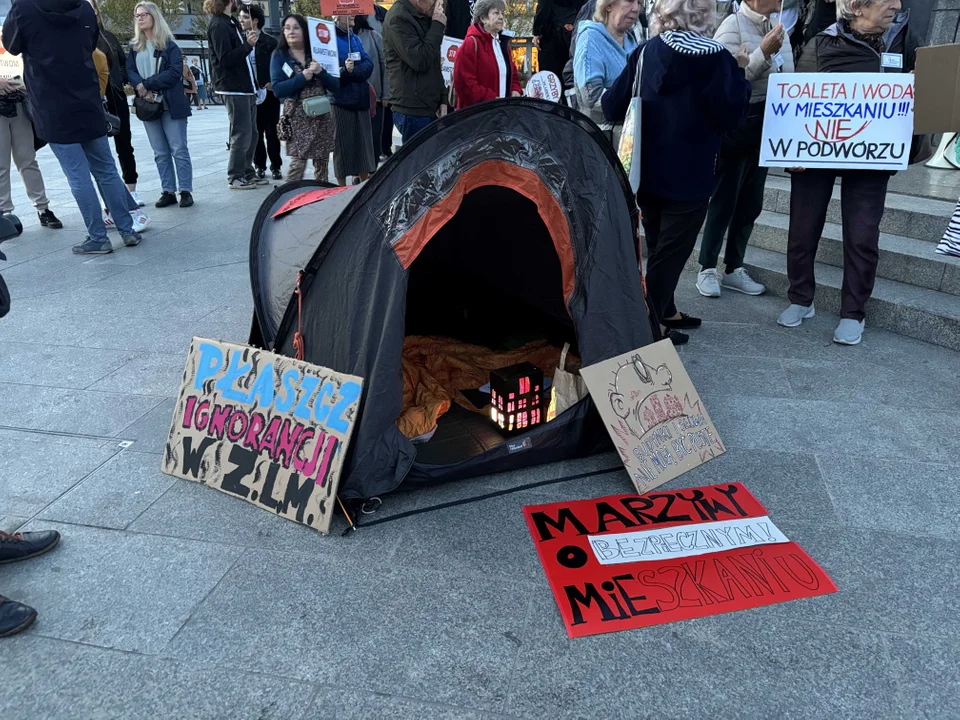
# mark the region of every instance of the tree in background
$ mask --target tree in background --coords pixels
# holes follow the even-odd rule
[[[134,11],[140,0],[106,0],[101,5],[101,13],[108,28],[122,40],[129,40],[133,38],[135,24]],[[175,33],[180,23],[180,19],[184,12],[182,0],[154,0],[170,27]]]

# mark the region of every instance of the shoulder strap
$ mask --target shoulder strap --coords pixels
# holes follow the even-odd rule
[[[639,97],[640,95],[641,84],[643,65],[643,59],[645,52],[647,41],[641,47],[633,90],[632,97]]]

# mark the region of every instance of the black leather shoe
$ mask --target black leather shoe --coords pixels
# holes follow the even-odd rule
[[[266,175],[266,173],[265,169],[258,169],[260,168],[256,169],[256,177],[259,179],[264,179]]]
[[[661,321],[661,324],[668,328],[677,329],[692,329],[699,328],[702,324],[702,320],[699,318],[691,316],[681,312],[680,315],[681,317],[677,319],[665,319]]]
[[[274,169],[272,172],[272,178],[275,180],[281,180],[284,178],[280,169]]]
[[[30,626],[38,616],[36,610],[24,604],[0,596],[0,637],[7,637],[18,633]]]
[[[41,226],[52,229],[61,229],[63,226],[62,222],[57,218],[51,210],[47,209],[38,214]]]
[[[28,532],[11,534],[0,532],[0,564],[16,562],[41,555],[53,549],[60,541],[60,534],[56,531],[42,531],[40,532]]]
[[[664,339],[669,339],[673,344],[675,346],[686,344],[689,340],[689,335],[683,333],[671,328],[667,328],[663,335]]]
[[[164,191],[157,202],[155,203],[155,207],[159,208],[163,208],[178,204],[177,196],[173,193]]]
[[[181,195],[179,207],[184,208],[190,207],[194,205],[194,201],[190,192],[181,192]]]

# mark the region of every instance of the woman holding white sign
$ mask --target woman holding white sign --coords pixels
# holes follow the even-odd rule
[[[841,204],[843,259],[840,320],[833,339],[838,344],[855,345],[860,342],[865,324],[865,306],[873,291],[879,257],[878,244],[888,182],[892,172],[884,170],[793,168],[791,176],[791,205],[787,260],[789,307],[778,317],[778,324],[793,328],[814,315],[815,260],[836,178],[841,178]],[[837,0],[838,21],[812,39],[804,49],[797,67],[798,72],[837,73],[888,73],[913,72],[917,45],[909,38],[908,13],[900,13],[901,0]]]
[[[352,31],[355,21],[353,16],[341,16],[336,18],[336,31],[340,64],[340,89],[333,94],[333,115],[335,126],[334,170],[338,185],[345,187],[347,176],[358,177],[360,181],[366,180],[377,167],[372,134],[371,109],[375,113],[376,95],[368,80],[373,73],[374,61],[367,53],[360,40]]]
[[[724,135],[717,163],[717,182],[709,205],[699,257],[701,268],[695,286],[704,297],[719,297],[723,288],[749,295],[761,295],[767,288],[752,279],[743,266],[745,251],[755,222],[762,210],[767,168],[758,166],[768,79],[771,74],[794,71],[793,54],[783,26],[772,22],[770,15],[780,10],[780,0],[744,0],[736,13],[729,15],[721,24],[715,36],[733,56],[744,55],[749,59],[744,70],[752,91],[746,119],[738,128]],[[722,276],[716,269],[725,234],[724,272]]]
[[[320,66],[312,57],[310,44],[304,40],[308,37],[308,27],[304,16],[290,14],[283,19],[281,36],[271,59],[271,80],[274,94],[285,104],[278,128],[278,135],[286,144],[286,150],[290,159],[286,180],[295,183],[303,178],[308,162],[312,161],[316,180],[327,182],[329,159],[334,150],[334,126],[329,110],[329,100],[324,98],[328,90],[339,90],[339,81]],[[307,112],[304,106],[309,99],[319,105],[327,104],[327,112]]]

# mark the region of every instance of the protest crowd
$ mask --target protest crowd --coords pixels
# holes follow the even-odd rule
[[[190,207],[195,203],[188,129],[193,111],[207,111],[212,85],[226,108],[223,137],[228,143],[226,190],[252,190],[302,180],[310,163],[316,180],[329,181],[330,156],[337,185],[366,181],[394,152],[394,127],[404,144],[444,115],[488,101],[522,96],[525,79],[511,51],[504,0],[400,0],[367,16],[335,18],[336,63],[312,55],[309,19],[295,12],[278,19],[279,35],[267,34],[262,7],[233,0],[206,0],[210,77],[194,62],[188,63],[159,7],[150,1],[135,6],[133,39],[124,44],[104,26],[96,0],[15,0],[3,26],[3,47],[24,59],[24,79],[0,79],[0,116],[7,129],[0,144],[0,213],[12,213],[10,163],[12,157],[44,229],[63,228],[48,202],[35,153],[48,144],[59,163],[83,218],[87,239],[72,250],[79,255],[112,253],[108,231],[116,229],[125,247],[138,246],[150,221],[136,187],[145,167],[138,167],[131,143],[131,122],[143,123],[162,186],[155,208]],[[730,291],[756,296],[766,291],[743,267],[746,249],[762,206],[767,170],[759,161],[767,86],[774,75],[796,72],[837,73],[890,71],[885,58],[900,57],[898,72],[912,72],[917,45],[900,0],[743,0],[720,19],[714,0],[661,0],[647,8],[636,0],[540,0],[534,22],[540,68],[562,78],[566,102],[595,121],[617,149],[628,111],[637,99],[642,110],[640,179],[636,194],[646,246],[646,299],[664,337],[683,345],[702,321],[678,308],[673,295],[702,232],[695,288],[709,299]],[[891,171],[789,168],[791,188],[788,261],[789,305],[775,321],[791,328],[814,316],[814,262],[836,179],[841,181],[843,268],[842,306],[833,341],[850,346],[860,343],[877,272],[879,234]],[[54,548],[60,537],[54,533],[0,534],[0,563],[32,557]],[[31,608],[3,598],[0,602],[0,636],[19,631],[36,617]],[[440,70],[444,37],[462,40],[449,83]],[[959,236],[955,220],[947,235]]]

